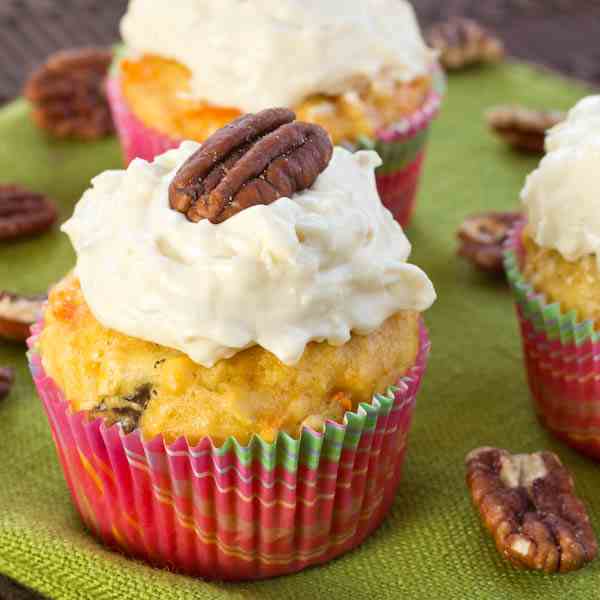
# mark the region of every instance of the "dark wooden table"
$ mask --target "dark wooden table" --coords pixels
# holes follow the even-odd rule
[[[468,15],[491,27],[502,36],[510,53],[516,57],[541,64],[573,77],[600,85],[600,0],[412,0],[423,26],[455,14]],[[60,48],[88,45],[108,45],[118,40],[118,23],[128,0],[0,0],[0,37],[2,44],[0,55],[0,104],[18,96],[28,73],[50,53]],[[0,600],[32,600],[42,597],[0,575]]]
[[[468,14],[493,28],[502,35],[510,52],[517,57],[540,63],[568,74],[591,82],[600,83],[600,0],[412,0],[424,25],[453,14]],[[0,0],[0,27],[3,50],[0,54],[0,103],[18,95],[27,73],[49,53],[63,47],[91,44],[110,44],[118,39],[118,23],[128,0]]]

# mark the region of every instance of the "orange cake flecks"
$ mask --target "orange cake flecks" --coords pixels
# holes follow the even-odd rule
[[[592,255],[585,256],[575,261],[568,261],[556,250],[539,246],[532,237],[531,229],[527,227],[523,234],[523,240],[525,252],[522,268],[524,277],[534,288],[536,292],[543,294],[548,302],[559,302],[563,312],[576,311],[578,320],[585,320],[590,319],[594,321],[596,329],[600,329],[600,272],[598,268],[596,256]]]
[[[174,138],[202,141],[242,113],[235,108],[214,106],[189,98],[191,72],[178,62],[151,55],[146,55],[138,59],[125,59],[120,64],[122,89],[129,107],[144,124]],[[294,108],[299,119],[321,125],[329,132],[334,143],[353,142],[362,136],[372,137],[378,129],[393,124],[422,106],[431,88],[431,77],[422,77],[407,83],[398,83],[382,72],[379,79],[357,85],[355,90],[336,97],[314,96]]]

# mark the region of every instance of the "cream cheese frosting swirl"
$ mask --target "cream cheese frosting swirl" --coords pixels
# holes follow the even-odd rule
[[[426,310],[435,300],[434,286],[422,270],[406,262],[412,249],[403,232],[378,197],[373,170],[382,163],[376,153],[368,151],[354,154],[337,147],[330,163],[311,188],[266,206],[253,206],[216,225],[206,220],[194,224],[169,207],[168,186],[180,166],[200,145],[185,141],[179,148],[157,157],[153,163],[135,159],[125,171],[110,171],[96,177],[76,207],[73,217],[63,225],[77,252],[76,272],[86,301],[100,323],[119,332],[179,350],[206,367],[258,343],[286,364],[295,364],[310,341],[327,341],[335,346],[346,343],[353,332],[366,335],[380,326],[386,319],[402,309]]]
[[[536,243],[540,246],[557,250],[567,260],[574,261],[586,255],[595,254],[600,268],[600,95],[586,97],[570,111],[566,120],[549,131],[546,138],[547,153],[536,170],[528,177],[521,196]]]
[[[122,36],[129,50],[174,59],[188,67],[191,73],[191,96],[214,105],[234,107],[246,112],[254,112],[270,106],[295,106],[313,94],[339,95],[352,90],[362,81],[371,80],[382,71],[395,80],[406,81],[428,74],[435,60],[435,53],[424,44],[412,6],[404,0],[179,0],[174,2],[151,0],[131,0],[121,24]]]

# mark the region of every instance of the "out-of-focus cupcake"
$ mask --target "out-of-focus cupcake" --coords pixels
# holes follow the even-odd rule
[[[152,562],[203,576],[231,579],[257,578],[295,571],[332,558],[359,544],[381,521],[392,502],[399,481],[411,417],[429,346],[420,314],[436,299],[432,284],[421,270],[407,262],[411,245],[377,195],[374,171],[381,161],[374,152],[332,148],[327,133],[318,126],[296,122],[289,110],[275,109],[240,119],[202,144],[187,142],[150,162],[135,159],[125,171],[111,171],[97,177],[64,227],[77,251],[77,268],[53,289],[44,318],[31,341],[31,367],[48,415],[67,481],[86,524],[106,542]]]
[[[522,194],[528,220],[514,232],[505,253],[505,266],[517,301],[530,387],[540,419],[550,430],[573,446],[600,460],[600,339],[600,182],[600,95],[582,99],[570,112],[567,120],[549,131],[546,138],[546,154],[538,169],[529,176]]]
[[[435,53],[424,44],[411,4],[402,0],[338,0],[331,2],[296,0],[182,0],[173,4],[142,0],[132,0],[121,26],[125,49],[109,83],[110,98],[127,162],[136,156],[149,160],[166,149],[178,146],[182,139],[202,141],[236,116],[276,105],[292,107],[301,119],[320,124],[328,131],[334,143],[358,149],[375,149],[384,160],[377,172],[377,185],[383,201],[403,226],[407,224],[412,213],[430,121],[438,111],[442,86]]]

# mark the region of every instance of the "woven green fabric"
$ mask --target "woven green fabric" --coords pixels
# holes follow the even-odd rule
[[[438,288],[439,300],[427,317],[433,344],[430,366],[418,404],[403,482],[389,519],[360,549],[328,565],[276,580],[249,584],[208,583],[152,569],[105,550],[83,528],[72,505],[55,456],[47,423],[27,372],[23,348],[0,344],[0,362],[18,367],[17,387],[0,408],[0,571],[54,598],[123,598],[275,599],[338,598],[483,599],[587,599],[599,596],[600,559],[581,572],[563,577],[517,572],[500,558],[472,509],[465,486],[463,460],[467,451],[482,444],[499,445],[521,452],[545,448],[557,451],[574,473],[580,495],[589,506],[594,525],[600,532],[600,471],[597,465],[555,441],[538,426],[529,400],[521,358],[520,343],[511,295],[506,284],[486,278],[455,257],[454,231],[467,213],[483,209],[515,207],[525,174],[535,166],[536,160],[512,153],[486,131],[481,112],[492,104],[511,102],[566,108],[587,92],[582,86],[522,65],[510,65],[451,76],[445,107],[432,132],[428,161],[415,220],[408,233],[414,244],[414,261],[426,269]],[[119,165],[119,152],[115,140],[94,144],[50,143],[29,124],[26,105],[19,101],[0,113],[0,180],[13,180],[49,193],[61,203],[62,216],[66,218],[93,173]],[[61,276],[73,262],[67,239],[57,233],[35,240],[0,246],[0,285],[26,292],[38,292]]]

